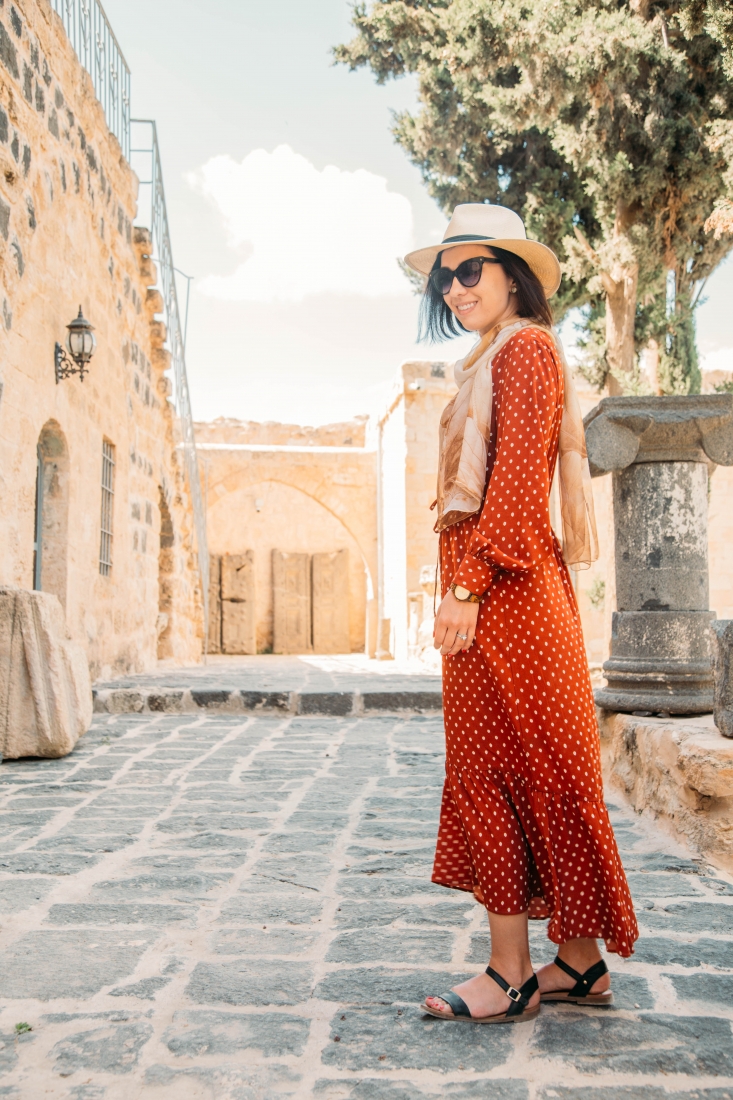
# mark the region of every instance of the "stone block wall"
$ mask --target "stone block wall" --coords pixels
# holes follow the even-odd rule
[[[177,445],[163,323],[156,317],[162,307],[147,232],[134,229],[138,182],[107,125],[91,84],[47,0],[18,0],[0,9],[0,583],[33,588],[37,452],[41,448],[48,513],[43,516],[42,586],[60,596],[73,637],[84,644],[94,676],[148,669],[160,656],[196,661],[201,651],[202,628],[190,505]],[[96,329],[97,346],[88,377],[55,383],[53,353],[80,307]],[[112,565],[107,576],[100,571],[102,449],[105,442],[114,448]]]

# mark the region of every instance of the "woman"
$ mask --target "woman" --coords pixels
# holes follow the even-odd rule
[[[510,210],[486,204],[458,205],[441,244],[409,254],[407,264],[429,277],[422,306],[423,328],[435,339],[471,330],[481,338],[468,359],[456,366],[457,395],[442,416],[438,501],[442,598],[435,623],[435,645],[442,653],[447,768],[432,881],[472,893],[488,909],[492,953],[486,972],[424,1002],[423,1009],[438,1018],[491,1023],[524,1021],[537,1014],[541,1000],[599,1005],[611,1003],[610,977],[596,940],[603,938],[609,951],[629,956],[638,935],[632,904],[603,797],[598,731],[578,610],[567,565],[587,566],[594,557],[595,530],[582,422],[571,378],[552,333],[552,316],[547,300],[560,286],[560,263],[548,247],[527,240],[521,219]],[[548,935],[559,947],[555,962],[532,972],[527,920],[549,918]],[[563,523],[563,549],[550,527],[550,489],[558,461]]]

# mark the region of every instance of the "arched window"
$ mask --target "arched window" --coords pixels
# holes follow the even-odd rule
[[[37,447],[36,486],[36,505],[34,535],[33,587],[56,595],[65,608],[67,591],[69,470],[69,456],[65,437],[58,423],[50,419],[44,426],[40,434]]]

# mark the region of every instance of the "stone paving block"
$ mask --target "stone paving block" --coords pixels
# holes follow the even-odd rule
[[[54,1070],[62,1076],[67,1076],[79,1070],[88,1070],[118,1074],[127,1074],[137,1065],[141,1051],[153,1033],[153,1027],[146,1021],[133,1021],[126,1023],[81,1031],[57,1042],[50,1053],[55,1059]]]
[[[708,888],[713,890],[717,894],[724,896],[733,896],[733,883],[727,882],[719,878],[713,878],[703,877],[700,881]]]
[[[720,1004],[729,1007],[733,1006],[733,975],[723,975],[707,973],[700,973],[695,975],[665,975],[672,984],[678,997],[683,1000],[698,1001],[710,1004]]]
[[[166,845],[182,849],[203,850],[207,851],[216,850],[227,850],[245,853],[253,844],[252,838],[236,836],[211,831],[199,833],[198,835],[181,837],[177,836],[167,838],[163,841]]]
[[[255,929],[223,929],[215,933],[210,939],[210,949],[214,955],[237,955],[263,957],[270,956],[296,956],[308,953],[317,941],[318,933],[299,930],[291,928],[264,927]]]
[[[0,870],[18,874],[42,874],[50,876],[63,876],[74,875],[86,868],[94,866],[101,859],[101,854],[96,856],[48,853],[37,853],[33,850],[16,855],[6,855],[0,856]]]
[[[430,963],[449,963],[452,957],[454,937],[451,931],[428,930],[392,929],[387,928],[376,931],[361,930],[341,933],[333,939],[326,957],[327,962],[364,963],[384,961],[414,963],[422,961]]]
[[[368,903],[344,900],[335,915],[335,922],[338,927],[346,929],[367,928],[389,925],[397,921],[402,925],[434,927],[444,925],[464,927],[476,910],[476,904],[472,898],[468,905],[454,902],[437,902],[424,906],[379,901]]]
[[[145,1000],[154,1000],[158,991],[170,983],[171,977],[154,976],[131,984],[126,986],[117,987],[109,991],[109,996],[121,997],[125,997],[129,996]]]
[[[408,691],[402,692],[396,691],[382,692],[368,691],[361,694],[363,708],[365,712],[376,711],[442,711],[442,691]]]
[[[140,958],[157,934],[137,928],[129,932],[96,930],[91,935],[88,930],[70,931],[43,930],[30,932],[5,950],[0,975],[0,997],[15,998],[46,1000],[62,997],[88,998],[107,985],[114,983],[132,973]]]
[[[135,837],[117,834],[100,834],[89,836],[77,833],[62,835],[52,836],[39,841],[35,846],[34,852],[41,853],[61,851],[60,852],[112,853],[135,843]]]
[[[654,998],[649,988],[647,979],[617,971],[612,973],[612,988],[614,995],[613,1005],[615,1009],[622,1009],[629,1010],[654,1008]]]
[[[182,713],[184,701],[184,691],[167,691],[165,692],[148,693],[146,701],[149,709],[152,712]]]
[[[242,923],[249,924],[271,924],[283,922],[308,925],[321,914],[325,898],[320,898],[315,891],[311,896],[295,893],[289,897],[269,897],[256,894],[252,896],[240,896],[229,899],[222,908],[218,922],[228,924]]]
[[[315,1083],[312,1095],[320,1100],[424,1100],[428,1098],[446,1100],[447,1088],[439,1086],[412,1085],[409,1081],[398,1081],[372,1078],[354,1081],[321,1079]],[[449,1092],[451,1100],[529,1100],[528,1085],[522,1080],[498,1079],[493,1077],[467,1082],[451,1081]]]
[[[0,880],[0,913],[7,914],[20,912],[42,901],[54,885],[53,879],[39,879],[15,880]]]
[[[343,716],[350,715],[354,708],[354,692],[311,692],[299,694],[297,702],[297,713],[301,715],[314,715]]]
[[[703,965],[709,965],[717,969],[733,969],[733,943],[722,940],[706,939],[699,939],[693,942],[682,942],[666,938],[641,937],[635,946],[634,959],[640,962],[651,963],[661,966],[678,965],[691,968]]]
[[[350,1008],[334,1017],[331,1023],[331,1042],[323,1049],[322,1064],[345,1070],[373,1071],[398,1069],[435,1070],[445,1073],[460,1068],[469,1071],[486,1071],[506,1064],[513,1052],[513,1040],[510,1027],[478,1027],[451,1025],[413,1011],[375,1006],[367,1008]]]
[[[300,1074],[287,1065],[271,1064],[264,1067],[243,1067],[238,1064],[224,1064],[214,1067],[199,1066],[188,1068],[170,1067],[158,1064],[145,1069],[145,1100],[152,1100],[159,1096],[167,1100],[174,1096],[192,1100],[230,1100],[268,1100],[277,1096],[294,1096],[301,1081]]]
[[[444,897],[447,889],[424,879],[412,879],[396,874],[364,874],[357,872],[348,871],[340,873],[338,889],[342,896],[352,898],[387,898],[396,899],[417,896]]]
[[[706,881],[687,875],[677,874],[650,874],[642,872],[632,872],[627,875],[631,892],[635,901],[642,898],[660,898],[672,896],[676,897],[690,895],[700,896],[703,892],[699,883]]]
[[[306,964],[297,962],[280,963],[275,961],[266,968],[257,965],[254,961],[230,959],[224,964],[198,963],[184,992],[194,1004],[215,1004],[219,1003],[260,1006],[273,1005],[295,1005],[308,999],[313,984],[311,967]]]
[[[325,852],[332,848],[337,838],[332,834],[292,830],[284,833],[276,833],[271,835],[263,847],[264,852],[301,853],[310,854],[317,851]]]
[[[640,909],[638,915],[640,922],[651,931],[694,932],[705,932],[733,935],[733,905],[713,902],[692,902],[670,903],[658,902],[653,910]]]
[[[733,1076],[733,1046],[730,1021],[713,1017],[687,1017],[644,1013],[637,1021],[606,1013],[592,1016],[564,1008],[562,1013],[542,1013],[536,1024],[530,1046],[532,1053],[544,1057],[560,1058],[584,1073],[678,1074],[696,1076]]]
[[[148,904],[82,904],[57,904],[52,906],[45,920],[46,924],[57,925],[77,924],[106,926],[112,924],[130,925],[145,924],[150,926],[184,922],[191,926],[195,924],[196,910],[190,907]]]
[[[174,1013],[172,1025],[167,1028],[161,1039],[174,1056],[191,1058],[206,1055],[228,1055],[255,1050],[268,1057],[297,1056],[303,1053],[309,1035],[310,1021],[291,1014],[268,1013],[256,1014],[240,1014],[207,1010],[185,1010]]]
[[[137,902],[149,898],[160,898],[167,895],[173,900],[190,901],[207,897],[224,886],[233,876],[229,873],[219,873],[136,875],[121,879],[96,882],[92,888],[92,896],[110,901],[115,900],[124,901],[134,897]]]
[[[246,690],[241,690],[239,694],[244,711],[263,711],[286,712],[291,709],[291,693],[282,691],[266,692]]]
[[[466,972],[425,969],[410,969],[378,967],[336,970],[325,977],[317,986],[313,994],[315,998],[344,1004],[361,1005],[382,1004],[386,1005],[399,1004],[418,1006],[427,994],[447,990],[466,979]]]
[[[296,886],[319,889],[329,876],[331,870],[330,861],[326,858],[315,856],[302,856],[296,859],[288,855],[279,857],[265,857],[257,861],[253,868],[251,873],[280,882]]]
[[[701,875],[705,870],[705,865],[702,859],[696,859],[686,858],[667,853],[641,852],[630,852],[625,856],[624,863],[625,869],[629,872],[674,872],[685,875]]]
[[[330,813],[314,811],[308,812],[296,812],[288,818],[288,825],[293,829],[301,829],[313,832],[328,832],[338,833],[348,825],[348,815],[341,813]]]

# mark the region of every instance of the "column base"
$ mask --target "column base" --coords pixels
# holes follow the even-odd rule
[[[641,711],[682,715],[709,713],[713,711],[713,683],[711,657],[710,625],[715,618],[715,613],[708,611],[651,611],[647,612],[616,612],[613,616],[611,656],[602,668],[608,684],[595,692],[596,704],[604,709],[629,713]]]

